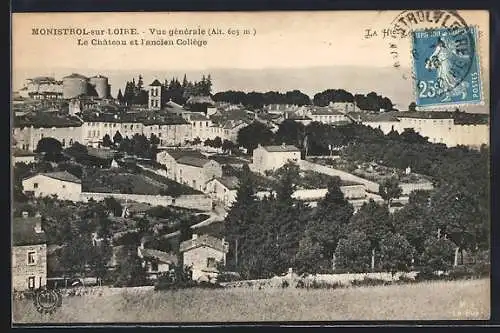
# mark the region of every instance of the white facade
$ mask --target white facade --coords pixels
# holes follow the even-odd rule
[[[67,181],[55,178],[47,174],[37,174],[37,175],[27,178],[22,181],[23,189],[23,193],[32,193],[36,197],[40,197],[57,195],[58,199],[63,200],[79,201],[82,190],[81,184],[73,181]]]
[[[280,146],[259,146],[253,151],[253,164],[252,169],[260,173],[265,173],[265,171],[278,169],[284,165],[289,162],[297,162],[301,160],[301,154],[299,149],[294,146],[288,146],[284,145]]]
[[[209,195],[211,199],[224,205],[224,207],[229,208],[236,199],[237,191],[235,188],[231,188],[222,183],[220,179],[215,178],[207,182],[205,189],[205,193]]]
[[[446,118],[442,119],[430,118],[399,117],[395,115],[399,121],[363,121],[362,123],[373,128],[380,128],[386,135],[393,129],[401,134],[407,128],[411,128],[424,137],[428,137],[429,142],[434,143],[440,143],[444,144],[448,147],[453,147],[459,145],[463,145],[473,147],[479,147],[483,144],[489,144],[489,124],[471,124],[469,125],[455,124],[453,118]]]
[[[45,128],[43,127],[38,128],[33,126],[29,127],[13,127],[13,138],[16,143],[16,147],[20,149],[32,152],[36,150],[38,142],[43,138],[50,137],[59,140],[64,148],[70,147],[75,142],[81,142],[82,136],[82,126],[56,127]]]

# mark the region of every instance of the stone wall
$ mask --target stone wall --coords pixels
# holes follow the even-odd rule
[[[106,193],[82,192],[80,196],[80,200],[85,202],[92,198],[97,201],[100,201],[107,197],[114,197],[115,199],[124,201],[126,200],[150,204],[154,206],[156,205],[167,206],[173,206],[206,211],[210,211],[212,208],[212,199],[202,194],[188,195],[184,195],[174,198],[170,196],[154,195],[123,194],[117,193]]]

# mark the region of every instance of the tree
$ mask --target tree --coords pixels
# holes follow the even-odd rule
[[[410,194],[408,204],[393,214],[393,219],[394,231],[404,236],[415,249],[419,256],[424,250],[424,243],[427,238],[434,234],[438,228],[430,211],[429,202],[429,191],[414,191]]]
[[[222,146],[222,140],[218,135],[217,138],[216,136],[212,142],[212,147],[215,148],[221,148]]]
[[[199,137],[197,137],[193,139],[192,143],[193,145],[197,145],[201,144],[202,141],[201,140]]]
[[[425,264],[429,268],[433,271],[440,271],[438,270],[447,271],[452,267],[456,245],[451,241],[447,239],[434,237],[430,237],[423,243],[424,251],[421,256],[421,262]]]
[[[249,240],[247,236],[252,237],[249,234],[249,225],[253,217],[256,201],[256,197],[255,180],[247,164],[244,164],[238,184],[235,201],[232,205],[225,219],[224,228],[224,234],[226,239],[230,242],[228,258],[228,264],[238,268],[239,263],[238,256],[242,256],[240,252],[241,243]]]
[[[239,130],[237,137],[238,146],[242,146],[247,149],[248,153],[251,154],[258,144],[267,145],[271,144],[273,140],[273,133],[266,125],[259,122],[253,122],[253,123]]]
[[[293,120],[285,119],[279,126],[278,130],[275,135],[275,143],[283,143],[300,147],[302,144],[304,139],[305,129],[304,125]]]
[[[411,102],[408,107],[408,111],[416,111],[416,104],[415,102]]]
[[[152,145],[159,145],[160,143],[160,139],[153,133],[152,132],[149,139],[149,143]]]
[[[118,130],[113,137],[113,141],[115,145],[119,145],[122,142],[123,138],[120,132]]]
[[[390,207],[391,204],[393,199],[395,199],[399,198],[402,194],[402,189],[399,185],[399,181],[396,177],[392,177],[388,179],[385,182],[379,186],[379,193],[381,197],[385,200],[387,205]]]
[[[368,203],[364,203],[362,206],[352,217],[349,224],[348,229],[353,230],[363,231],[370,242],[371,249],[379,249],[380,241],[384,238],[387,233],[393,232],[388,209],[386,205],[378,205],[372,198]]]
[[[312,238],[306,235],[300,240],[298,250],[296,255],[295,262],[295,268],[298,274],[307,273],[311,274],[315,274],[320,272],[323,264],[324,264],[323,249],[319,242],[315,242]]]
[[[135,248],[134,247],[130,247],[126,249],[126,253],[121,255],[118,259],[118,265],[116,269],[116,279],[114,284],[118,287],[130,287],[141,286],[146,283],[146,273],[144,268],[142,265],[142,261],[139,257]]]
[[[232,141],[225,139],[224,140],[222,144],[222,147],[221,147],[224,153],[230,153],[234,148],[234,143]]]
[[[213,140],[209,139],[208,137],[204,142],[204,146],[209,146],[210,148],[213,144]]]
[[[346,230],[354,211],[353,207],[345,198],[343,193],[340,188],[341,184],[340,178],[336,177],[328,183],[328,191],[324,198],[319,201],[316,211],[313,217],[306,227],[306,232],[313,241],[317,241],[323,249],[323,255],[325,258],[332,259],[334,253],[340,238],[346,234]]]
[[[406,272],[410,270],[414,253],[414,249],[402,235],[398,234],[389,233],[381,240],[380,249],[380,266],[381,268],[389,271],[393,275],[399,271]]]
[[[113,197],[107,197],[105,198],[104,199],[104,204],[107,210],[113,213],[114,216],[121,216],[122,212],[123,209],[121,204]]]
[[[365,233],[360,231],[354,231],[349,233],[346,238],[341,239],[338,243],[335,253],[336,257],[336,264],[338,268],[348,270],[352,272],[367,272],[370,267],[370,242],[367,238]]]
[[[120,88],[117,95],[117,99],[120,104],[122,104],[124,101],[124,97]]]
[[[431,198],[431,213],[439,223],[437,226],[442,230],[442,235],[446,234],[450,240],[454,242],[459,248],[462,255],[464,250],[474,250],[477,248],[488,248],[489,228],[489,215],[486,209],[481,209],[481,198],[475,191],[471,191],[467,188],[463,188],[456,185],[445,185],[436,189]]]
[[[35,151],[38,153],[43,153],[46,160],[51,161],[56,161],[60,160],[61,155],[62,151],[62,146],[61,142],[54,138],[50,137],[46,137],[39,140]]]
[[[113,141],[112,143],[110,136],[107,134],[103,137],[102,142],[102,146],[105,147],[111,147],[113,145]]]

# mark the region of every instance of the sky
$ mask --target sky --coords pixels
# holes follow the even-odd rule
[[[328,88],[348,88],[354,93],[374,91],[383,93],[400,104],[405,104],[412,100],[411,64],[410,39],[397,40],[399,68],[394,68],[394,57],[390,54],[389,41],[380,35],[368,39],[364,38],[367,29],[378,31],[391,26],[391,22],[399,15],[400,11],[325,11],[321,12],[197,13],[41,13],[13,14],[12,31],[12,44],[13,89],[20,88],[26,78],[41,75],[51,75],[60,78],[73,72],[91,75],[96,72],[108,76],[114,93],[129,79],[139,73],[143,73],[146,81],[156,78],[162,79],[188,72],[193,79],[198,79],[202,73],[212,73],[215,91],[231,89],[249,91],[287,90],[300,89],[310,95]],[[121,28],[135,28],[139,35],[103,36],[52,36],[34,35],[32,30],[45,28],[83,28],[94,31]],[[488,11],[460,11],[459,13],[468,24],[478,25],[483,34],[481,41],[481,62],[485,72],[489,68],[488,49]],[[129,46],[130,40],[159,40],[195,39],[207,41],[205,46]],[[225,35],[199,36],[168,36],[170,29],[192,29],[220,29]],[[106,46],[78,45],[78,39],[86,39],[91,44],[93,39],[110,39],[123,40],[128,44],[124,46]],[[152,30],[165,30],[167,35],[151,34]],[[228,34],[238,30],[240,35]],[[242,34],[245,29],[249,31],[248,35]]]

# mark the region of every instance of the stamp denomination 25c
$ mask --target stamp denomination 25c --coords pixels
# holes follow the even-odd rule
[[[439,28],[412,31],[411,35],[413,47],[412,57],[414,74],[415,74],[416,104],[420,106],[432,106],[462,104],[477,104],[482,102],[482,88],[481,84],[479,60],[476,46],[477,38],[477,32],[476,27],[469,27]]]

